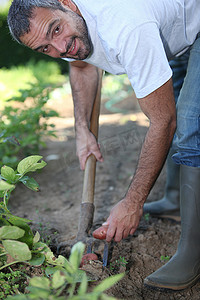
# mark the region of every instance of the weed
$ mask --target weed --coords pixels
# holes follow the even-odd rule
[[[146,222],[149,222],[150,216],[150,215],[151,214],[148,213],[144,214],[144,218]]]
[[[13,295],[24,291],[26,285],[25,282],[27,278],[27,276],[23,273],[20,271],[12,271],[12,269],[10,273],[6,273],[0,272],[0,299],[4,299],[9,295]]]
[[[128,263],[125,258],[120,256],[119,259],[115,260],[114,262],[110,263],[110,270],[112,270],[112,271],[121,267],[122,265],[122,267],[126,267],[126,263],[127,265]]]
[[[163,256],[163,254],[160,258],[161,261],[165,262],[169,261],[170,257],[171,256]]]

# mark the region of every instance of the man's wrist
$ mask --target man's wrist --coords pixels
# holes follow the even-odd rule
[[[89,130],[89,124],[86,123],[88,122],[82,122],[80,123],[76,122],[75,125],[75,129],[76,133],[82,132],[86,130]]]

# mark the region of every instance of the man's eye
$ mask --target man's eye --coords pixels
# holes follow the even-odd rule
[[[44,54],[45,53],[48,52],[48,48],[49,48],[47,44],[43,49]]]
[[[60,30],[60,26],[58,25],[55,29],[54,31],[56,35]]]

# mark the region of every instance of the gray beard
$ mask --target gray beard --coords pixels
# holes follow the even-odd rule
[[[75,36],[73,37],[72,42],[73,40],[73,39],[77,38],[83,42],[84,48],[80,48],[77,53],[76,56],[79,56],[75,59],[78,60],[83,60],[85,59],[92,54],[93,50],[93,45],[91,39],[89,35],[87,26],[85,20],[80,16],[75,13],[70,11],[66,11],[66,13],[70,14],[74,20],[75,21],[77,30],[80,34],[81,35]],[[67,51],[69,49],[66,49],[66,53]],[[66,57],[70,58],[69,56]],[[64,53],[63,56],[65,55]]]

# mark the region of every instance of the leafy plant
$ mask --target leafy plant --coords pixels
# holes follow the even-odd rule
[[[8,201],[10,197],[11,192],[15,189],[17,183],[21,182],[30,189],[34,191],[38,191],[39,187],[38,183],[33,178],[28,176],[27,173],[32,172],[43,168],[46,164],[42,159],[41,161],[42,156],[34,155],[26,158],[19,162],[16,171],[12,168],[4,165],[1,169],[0,180],[0,198],[4,198],[0,203],[0,242],[1,250],[0,259],[1,265],[0,270],[4,269],[10,265],[20,262],[27,261],[32,261],[35,265],[35,260],[44,262],[44,255],[41,254],[40,247],[36,244],[39,240],[39,232],[34,236],[32,231],[28,224],[30,220],[12,215],[8,208]],[[5,256],[12,258],[11,262],[7,263],[7,259],[5,263]]]
[[[15,167],[19,158],[19,154],[25,156],[38,153],[40,147],[45,145],[44,140],[44,136],[55,136],[54,125],[48,123],[49,118],[54,117],[59,115],[53,110],[47,109],[46,104],[49,98],[49,95],[52,89],[45,85],[39,84],[41,85],[32,84],[31,89],[25,89],[20,91],[20,96],[12,97],[12,105],[6,105],[1,112],[0,121],[0,131],[1,133],[0,138],[2,143],[0,149],[0,156],[3,164],[9,165]]]
[[[48,264],[53,265],[46,268],[46,273],[48,277],[35,277],[31,279],[28,287],[29,293],[25,295],[21,295],[11,296],[6,299],[14,299],[12,298],[24,300],[37,299],[62,300],[66,299],[66,295],[68,300],[83,300],[81,299],[90,300],[96,300],[100,299],[105,300],[114,299],[116,298],[108,296],[103,292],[109,288],[121,279],[125,274],[120,274],[113,276],[111,276],[102,281],[99,285],[94,288],[92,292],[88,292],[88,283],[89,279],[84,271],[79,269],[80,262],[85,249],[85,245],[81,242],[77,242],[72,248],[69,260],[60,255],[58,258],[55,258],[52,252],[48,251],[46,254],[46,260]]]
[[[112,271],[116,269],[122,267],[120,266],[125,267],[126,267],[126,263],[127,265],[128,263],[125,258],[120,256],[119,259],[115,260],[114,262],[110,263],[110,268]]]

